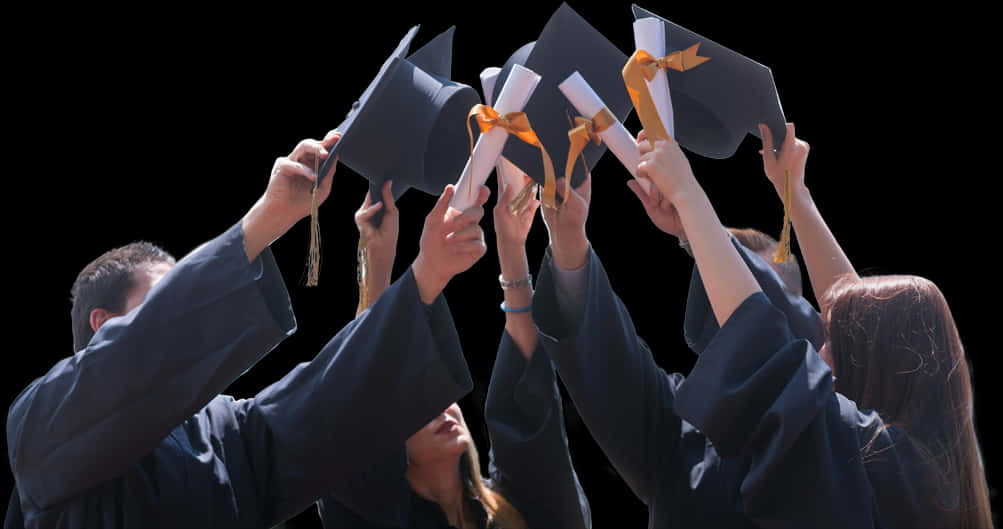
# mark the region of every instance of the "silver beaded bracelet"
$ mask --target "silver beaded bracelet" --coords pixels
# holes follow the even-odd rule
[[[501,274],[499,276],[499,282],[502,289],[506,290],[524,287],[532,288],[532,276],[529,274],[524,278],[510,281],[504,280]]]

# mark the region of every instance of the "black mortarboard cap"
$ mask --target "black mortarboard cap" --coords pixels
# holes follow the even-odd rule
[[[481,102],[477,91],[469,86],[451,80],[452,40],[455,27],[451,27],[410,56],[404,58],[419,26],[414,26],[404,37],[336,130],[342,131],[342,137],[330,152],[320,174],[324,175],[335,158],[370,181],[370,194],[374,203],[380,200],[383,182],[393,179],[393,196],[395,200],[409,188],[417,188],[435,196],[461,172],[469,154],[465,119],[471,107]],[[383,210],[372,221],[379,226]]]
[[[768,67],[639,7],[635,3],[632,7],[635,19],[654,17],[662,21],[665,27],[666,53],[683,50],[699,42],[698,55],[710,58],[698,67],[682,72],[666,68],[674,117],[676,141],[691,151],[707,157],[719,159],[732,157],[747,132],[759,137],[758,124],[764,123],[770,128],[777,146],[781,145],[786,133],[785,120],[771,71]]]
[[[563,170],[569,147],[568,131],[573,127],[568,118],[578,116],[576,110],[557,86],[577,70],[592,87],[619,121],[623,121],[633,108],[620,72],[629,57],[564,2],[546,24],[537,40],[521,47],[508,59],[498,76],[493,92],[496,98],[514,65],[519,64],[539,74],[542,78],[524,110],[534,130],[556,165],[555,169],[558,177],[563,176]],[[502,154],[540,184],[544,185],[544,173],[539,149],[521,141],[507,141]],[[582,153],[589,169],[593,168],[607,148],[605,144],[589,143]],[[577,187],[585,179],[585,167],[576,162],[570,185]]]

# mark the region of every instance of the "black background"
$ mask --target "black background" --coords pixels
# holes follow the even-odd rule
[[[5,23],[21,35],[9,39],[4,79],[5,245],[8,344],[5,360],[2,401],[10,403],[21,389],[72,350],[68,292],[78,270],[103,251],[138,239],[153,241],[179,257],[235,224],[264,190],[273,161],[307,137],[319,138],[337,125],[409,26],[422,24],[412,50],[455,24],[453,78],[479,88],[478,73],[486,66],[501,66],[513,50],[535,38],[558,3],[551,1],[397,6],[374,2],[254,9],[245,4],[211,9],[150,5],[138,10],[81,8],[11,16]],[[812,145],[806,178],[822,213],[858,270],[864,273],[911,273],[933,279],[947,297],[973,367],[977,425],[991,489],[999,486],[998,434],[992,429],[994,395],[990,387],[998,350],[991,338],[999,287],[993,251],[993,149],[981,142],[980,122],[989,121],[993,99],[985,97],[970,21],[980,15],[970,10],[905,11],[864,5],[827,8],[745,4],[737,8],[673,2],[643,6],[772,68],[787,119],[797,124],[797,134]],[[629,175],[609,153],[595,167],[588,235],[638,328],[666,370],[687,372],[695,360],[682,341],[682,312],[692,261],[651,224],[625,183]],[[341,165],[332,195],[321,209],[323,257],[319,288],[303,287],[309,225],[302,221],[272,246],[297,313],[298,332],[227,389],[235,397],[249,397],[300,362],[309,360],[354,314],[356,232],[352,218],[366,191],[366,181]],[[461,404],[485,457],[488,447],[481,421],[482,400],[504,323],[490,210],[482,223],[490,252],[469,271],[455,278],[445,289],[477,387]],[[778,235],[783,208],[762,173],[758,140],[749,136],[730,160],[712,160],[690,155],[691,163],[725,225],[754,227]],[[619,480],[566,401],[572,456],[591,504],[595,527],[644,527],[647,511]],[[633,48],[629,2],[571,3],[573,7],[629,55]],[[435,199],[412,190],[397,202],[402,213],[395,279],[416,257],[422,221]],[[527,244],[534,276],[548,238],[539,218]],[[312,508],[292,521],[292,526],[320,526]],[[10,492],[13,482],[8,466],[0,493]],[[640,128],[633,113],[627,129]]]

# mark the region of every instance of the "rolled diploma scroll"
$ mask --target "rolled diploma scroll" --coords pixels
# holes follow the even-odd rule
[[[513,163],[503,156],[499,156],[495,169],[499,179],[504,183],[505,187],[513,187],[512,196],[514,197],[522,188],[525,184],[525,173]],[[480,75],[480,79],[485,102],[490,105],[493,103],[493,90],[497,77],[501,71],[501,68],[495,67],[488,67],[483,70]],[[498,187],[498,192],[500,197],[502,188]]]
[[[557,86],[582,116],[591,119],[606,106],[579,72],[575,71],[563,82]],[[639,153],[637,143],[621,122],[617,121],[603,131],[598,133],[600,137],[636,180],[637,167],[639,163]],[[643,178],[638,180],[645,192],[649,192],[651,184],[649,180]]]
[[[633,26],[636,49],[644,50],[656,58],[666,56],[664,28],[662,21],[656,18],[642,18],[634,22]],[[665,69],[658,69],[653,79],[646,83],[658,113],[666,130],[672,139],[675,139],[673,112],[667,76]]]
[[[483,185],[500,156],[509,133],[501,127],[495,127],[486,133],[479,135],[471,157],[470,157],[459,178],[453,198],[450,205],[454,208],[462,211],[472,206],[477,197],[476,193],[471,192],[472,187],[477,188]],[[522,110],[541,79],[539,75],[520,65],[514,65],[493,107],[501,115]]]

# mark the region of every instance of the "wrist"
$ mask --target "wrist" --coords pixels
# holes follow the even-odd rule
[[[267,247],[286,232],[294,222],[288,222],[265,197],[261,197],[248,211],[241,220],[241,226],[243,234],[246,253],[249,261],[253,261]]]
[[[571,241],[563,241],[559,244],[551,243],[551,251],[554,263],[563,270],[573,270],[581,268],[586,263],[589,245],[587,238],[582,233],[582,237],[576,237]]]
[[[499,254],[504,254],[515,255],[521,253],[525,253],[525,239],[514,239],[501,236],[496,237],[496,244]]]
[[[419,296],[424,304],[428,305],[432,304],[442,291],[448,282],[436,276],[433,270],[430,270],[427,263],[424,259],[423,254],[419,253],[412,265],[412,270],[418,290]]]

